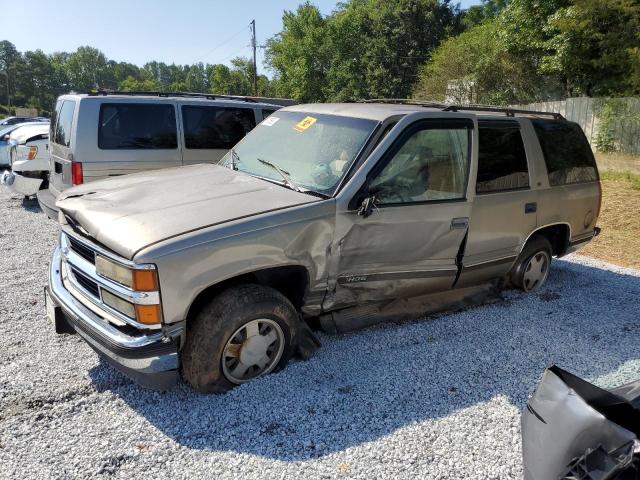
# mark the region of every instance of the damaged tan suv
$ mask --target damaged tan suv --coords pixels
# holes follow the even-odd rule
[[[369,324],[408,299],[423,298],[460,298],[481,284],[512,285],[530,292],[544,284],[553,258],[576,250],[596,235],[601,192],[594,156],[579,126],[551,113],[387,101],[371,103],[297,105],[280,110],[263,121],[216,165],[195,165],[136,174],[67,189],[58,200],[62,228],[59,243],[52,256],[46,302],[48,314],[59,333],[77,333],[108,361],[146,386],[168,388],[181,376],[199,391],[219,392],[284,367],[293,353],[308,355],[318,346],[310,326],[339,332]]]

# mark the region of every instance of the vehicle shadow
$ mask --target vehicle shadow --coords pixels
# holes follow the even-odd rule
[[[22,207],[27,211],[33,213],[42,213],[42,210],[40,206],[36,197],[32,197],[24,197],[22,200]]]
[[[556,261],[544,290],[530,295],[508,291],[501,302],[438,316],[416,323],[388,324],[356,333],[322,337],[323,347],[311,360],[294,362],[281,372],[238,387],[224,395],[198,395],[183,384],[166,393],[142,390],[103,362],[89,372],[98,390],[111,390],[162,432],[187,448],[248,453],[285,461],[298,461],[319,457],[372,441],[418,422],[444,417],[454,412],[503,396],[517,409],[521,409],[537,384],[545,366],[555,363],[587,379],[615,382],[615,372],[639,357],[640,331],[636,302],[640,295],[640,277],[622,269],[611,271],[567,261]]]

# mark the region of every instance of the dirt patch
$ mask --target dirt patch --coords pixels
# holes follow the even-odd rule
[[[640,268],[640,190],[634,189],[630,181],[622,180],[609,180],[605,179],[602,181],[603,193],[602,207],[598,222],[598,226],[602,228],[601,234],[578,252],[580,253],[622,266]]]
[[[604,171],[628,171],[636,174],[640,174],[640,156],[636,156],[622,153],[604,153],[598,152],[595,154],[596,160],[599,170]]]

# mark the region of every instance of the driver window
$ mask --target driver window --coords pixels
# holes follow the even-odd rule
[[[426,128],[416,132],[408,138],[370,185],[369,190],[376,198],[376,205],[398,204],[431,201],[461,199],[465,197],[469,160],[470,129],[461,126],[452,128]]]

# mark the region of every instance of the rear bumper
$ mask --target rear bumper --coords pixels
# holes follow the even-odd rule
[[[43,181],[42,178],[33,178],[21,175],[15,172],[11,172],[7,170],[0,175],[0,186],[6,192],[20,194],[26,196],[31,196],[36,195]]]
[[[94,313],[73,297],[63,284],[60,251],[57,247],[52,256],[47,290],[55,313],[56,331],[61,332],[75,331],[106,361],[144,387],[156,389],[170,389],[179,379],[178,336],[167,337],[164,333],[159,331],[144,335],[131,336],[122,332]]]
[[[39,204],[41,208],[47,215],[50,218],[57,221],[58,217],[58,210],[55,203],[56,201],[55,197],[49,189],[45,189],[37,191],[37,199]]]
[[[574,238],[570,241],[566,251],[564,254],[572,253],[587,245],[592,239],[599,235],[601,231],[601,227],[594,227],[592,231],[579,236]]]

